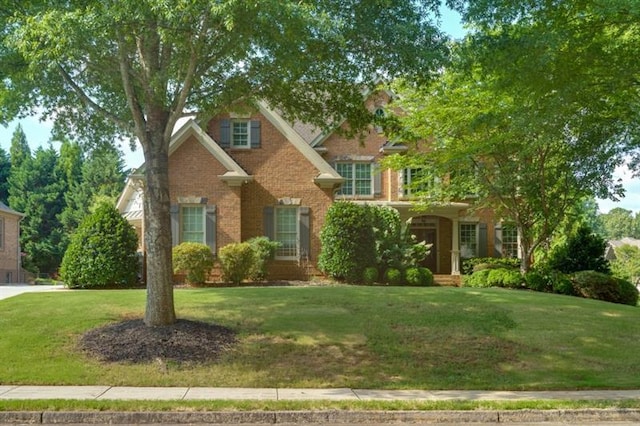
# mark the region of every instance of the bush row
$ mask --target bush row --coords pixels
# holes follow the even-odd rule
[[[524,288],[536,291],[555,293],[630,305],[637,306],[639,295],[638,289],[631,282],[597,271],[579,271],[571,274],[567,274],[554,270],[536,270],[528,272],[523,276],[520,272],[513,269],[501,268],[482,269],[463,277],[463,285],[471,287],[491,287]]]
[[[241,243],[233,243],[222,247],[219,251],[217,260],[220,266],[223,280],[237,285],[247,279],[254,281],[260,281],[266,279],[268,262],[273,259],[280,244],[270,240],[266,237],[256,237]],[[203,284],[213,268],[215,263],[214,256],[209,247],[200,243],[186,242],[173,248],[173,265],[174,273],[186,273],[187,282],[193,284]]]
[[[381,284],[396,285],[421,286],[430,286],[434,283],[432,271],[425,267],[410,267],[404,270],[405,271],[395,268],[388,268],[381,274],[377,267],[366,267],[363,273],[362,283],[369,285],[372,285],[377,283]]]

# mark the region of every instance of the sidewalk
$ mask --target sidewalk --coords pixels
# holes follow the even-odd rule
[[[0,300],[8,298],[19,295],[24,293],[57,291],[62,290],[66,290],[66,287],[59,285],[40,285],[18,284],[0,284]]]
[[[180,387],[123,387],[101,386],[22,386],[0,385],[0,400],[53,399],[94,400],[268,400],[277,401],[288,400],[377,401],[383,400],[412,401],[513,401],[536,400],[611,400],[640,399],[640,390],[551,391],[461,391],[457,390],[439,391],[417,390],[376,390],[341,388],[329,389],[248,388]]]
[[[170,411],[117,411],[85,410],[59,411],[54,409],[41,411],[0,411],[0,424],[65,424],[69,425],[90,424],[186,424],[233,425],[316,424],[328,425],[335,424],[350,425],[363,424],[430,424],[447,425],[451,424],[524,425],[542,424],[547,425],[582,424],[603,425],[640,425],[640,409],[535,409],[513,410],[498,409],[448,410],[366,410],[352,409],[298,410],[248,410],[192,411],[188,410]],[[369,401],[380,400],[419,401],[451,401],[456,400],[479,401],[559,400],[611,400],[640,399],[640,390],[523,392],[507,391],[435,391],[413,390],[362,390],[345,388],[329,389],[233,388],[185,387],[122,387],[100,386],[20,386],[0,385],[0,408],[3,400],[49,399],[96,400],[171,400],[176,401],[199,400],[333,400]]]

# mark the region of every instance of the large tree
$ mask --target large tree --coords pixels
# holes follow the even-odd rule
[[[347,118],[356,130],[371,118],[362,105],[361,89],[379,75],[391,78],[402,74],[421,79],[428,78],[441,64],[444,53],[444,40],[428,18],[438,8],[438,0],[359,1],[355,0],[296,1],[268,0],[249,2],[234,0],[118,0],[26,2],[2,0],[0,10],[0,73],[0,121],[39,108],[56,119],[56,129],[74,137],[88,137],[96,141],[117,133],[138,138],[144,151],[145,210],[144,226],[147,251],[147,302],[144,321],[148,326],[174,323],[175,319],[172,284],[168,168],[168,146],[175,123],[187,112],[206,116],[229,107],[239,100],[249,103],[260,98],[289,116],[325,127]]]

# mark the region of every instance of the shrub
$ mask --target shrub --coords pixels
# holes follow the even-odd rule
[[[385,271],[384,276],[384,282],[390,285],[401,285],[402,283],[402,273],[399,269],[393,268],[389,268]]]
[[[517,288],[521,286],[523,279],[519,271],[511,269],[501,268],[495,269],[489,269],[489,272],[487,276],[487,283],[489,286],[504,287],[513,288]]]
[[[406,270],[405,275],[405,281],[407,285],[416,286],[429,286],[433,285],[433,276],[431,272],[428,268],[422,267],[411,267]]]
[[[634,306],[638,306],[639,293],[638,288],[629,281],[624,279],[615,278],[618,283],[619,287],[619,292],[620,296],[619,299],[619,303]]]
[[[634,286],[625,280],[621,280],[606,274],[595,271],[580,271],[573,274],[572,279],[576,295],[587,298],[617,303],[623,303],[637,306],[637,288],[635,292],[629,288]]]
[[[463,286],[483,288],[484,287],[490,287],[488,280],[488,276],[491,270],[487,269],[488,270],[483,270],[475,272],[470,275],[464,275],[462,281]]]
[[[559,271],[551,271],[549,277],[552,289],[554,293],[566,295],[575,296],[576,294],[572,281],[568,275]]]
[[[373,226],[372,215],[370,207],[342,201],[334,203],[328,209],[325,222],[320,234],[322,248],[318,260],[318,267],[324,273],[335,279],[359,282],[363,277],[363,272],[365,268],[376,265],[376,247]]]
[[[547,264],[549,268],[568,274],[580,271],[591,270],[607,274],[610,272],[610,266],[608,260],[603,256],[605,255],[606,243],[603,238],[592,232],[590,228],[586,226],[581,226],[574,235],[570,236],[565,244],[559,246],[554,249],[550,256]]]
[[[214,265],[214,256],[209,247],[205,244],[192,242],[186,242],[174,247],[172,251],[173,263],[173,269],[174,273],[185,272],[187,282],[193,284],[199,284],[204,283]]]
[[[246,241],[252,248],[254,255],[254,264],[249,274],[249,278],[255,281],[260,281],[266,279],[268,271],[267,270],[269,261],[273,260],[277,250],[281,245],[281,243],[276,241],[272,241],[267,237],[255,237]]]
[[[71,288],[120,287],[131,286],[137,282],[138,268],[137,248],[138,244],[137,236],[134,229],[119,213],[114,206],[106,203],[100,203],[94,211],[85,218],[71,238],[70,244],[63,258],[60,269],[60,276],[67,286]]]
[[[388,268],[405,269],[409,267],[418,267],[420,263],[426,258],[429,253],[430,247],[424,241],[418,242],[415,236],[411,234],[409,224],[402,222],[398,211],[392,208],[379,206],[370,206],[372,217],[376,247],[376,259],[378,266],[382,269]]]
[[[218,259],[221,267],[222,279],[238,286],[242,281],[248,278],[253,267],[254,259],[254,252],[250,244],[244,242],[242,243],[232,243],[225,246],[220,249]]]
[[[546,275],[541,272],[534,270],[529,270],[524,276],[524,280],[526,288],[534,291],[543,292],[552,292],[553,288],[551,283]]]
[[[521,261],[515,258],[502,258],[480,257],[473,258],[462,259],[462,269],[461,271],[463,275],[470,275],[475,271],[494,268],[519,269]]]
[[[370,285],[378,281],[379,276],[379,272],[377,268],[375,267],[367,267],[363,272],[363,278],[362,280],[364,284]]]

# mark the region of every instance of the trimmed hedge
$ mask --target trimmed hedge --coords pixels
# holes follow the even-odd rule
[[[172,249],[173,265],[173,273],[186,272],[186,282],[193,284],[200,284],[204,283],[214,265],[214,256],[209,247],[205,244],[193,242],[185,242],[176,246]]]
[[[574,288],[575,294],[581,297],[629,305],[636,306],[638,302],[638,290],[629,282],[625,280],[619,279],[603,273],[595,271],[579,271],[572,275],[571,279]]]

